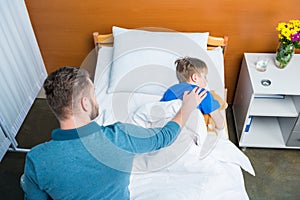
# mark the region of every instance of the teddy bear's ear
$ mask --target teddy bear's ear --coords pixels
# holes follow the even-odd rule
[[[227,101],[226,103],[224,100],[222,105],[220,102],[220,108],[218,109],[225,110],[228,106]]]
[[[225,110],[228,106],[227,102],[223,100],[219,95],[217,101],[219,102],[220,106],[219,110],[220,109],[221,110]]]

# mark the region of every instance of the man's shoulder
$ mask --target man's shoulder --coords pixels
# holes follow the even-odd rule
[[[52,141],[52,140],[45,142],[37,145],[32,148],[31,149],[27,154],[27,156],[32,157],[30,156],[38,157],[43,156],[43,154],[49,150],[49,147],[51,147]]]

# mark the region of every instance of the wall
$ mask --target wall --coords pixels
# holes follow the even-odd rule
[[[276,27],[279,21],[286,21],[290,19],[300,19],[300,13],[299,0],[287,0],[283,1],[265,0],[212,0],[208,1],[204,0],[154,0],[150,1],[146,0],[121,0],[117,1],[105,0],[25,0],[48,73],[63,65],[68,65],[79,66],[86,56],[93,48],[92,32],[97,31],[103,34],[110,33],[113,25],[130,28],[149,27],[162,27],[179,31],[193,32],[194,31],[209,31],[213,35],[220,35],[227,34],[229,37],[229,43],[225,67],[226,86],[228,89],[228,97],[229,103],[232,103],[241,62],[244,52],[275,52],[278,43]]]

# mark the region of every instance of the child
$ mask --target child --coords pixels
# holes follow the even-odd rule
[[[182,99],[183,95],[185,91],[191,91],[193,88],[198,87],[205,89],[207,86],[207,81],[206,76],[208,72],[207,64],[201,60],[196,58],[188,57],[184,57],[186,58],[179,59],[175,61],[177,78],[178,78],[180,83],[172,86],[165,92],[161,100],[162,101],[168,101],[176,99]],[[204,115],[207,114],[211,117],[212,121],[206,118],[207,127],[208,131],[217,133],[217,129],[216,131],[215,128],[220,130],[224,128],[225,125],[223,117],[219,110],[221,104],[213,97],[212,92],[207,91],[205,99],[199,104],[198,108]],[[224,103],[222,103],[222,107],[224,110]],[[214,123],[210,122],[213,121]]]

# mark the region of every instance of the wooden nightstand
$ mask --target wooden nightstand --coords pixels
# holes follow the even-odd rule
[[[269,53],[245,53],[241,68],[237,87],[233,104],[232,106],[237,134],[240,147],[284,148],[295,148],[300,149],[300,120],[299,116],[300,110],[300,54],[295,54],[291,61],[285,69],[277,69],[274,62],[275,54]],[[261,58],[266,58],[270,60],[266,72],[260,72],[254,68],[259,56]]]

